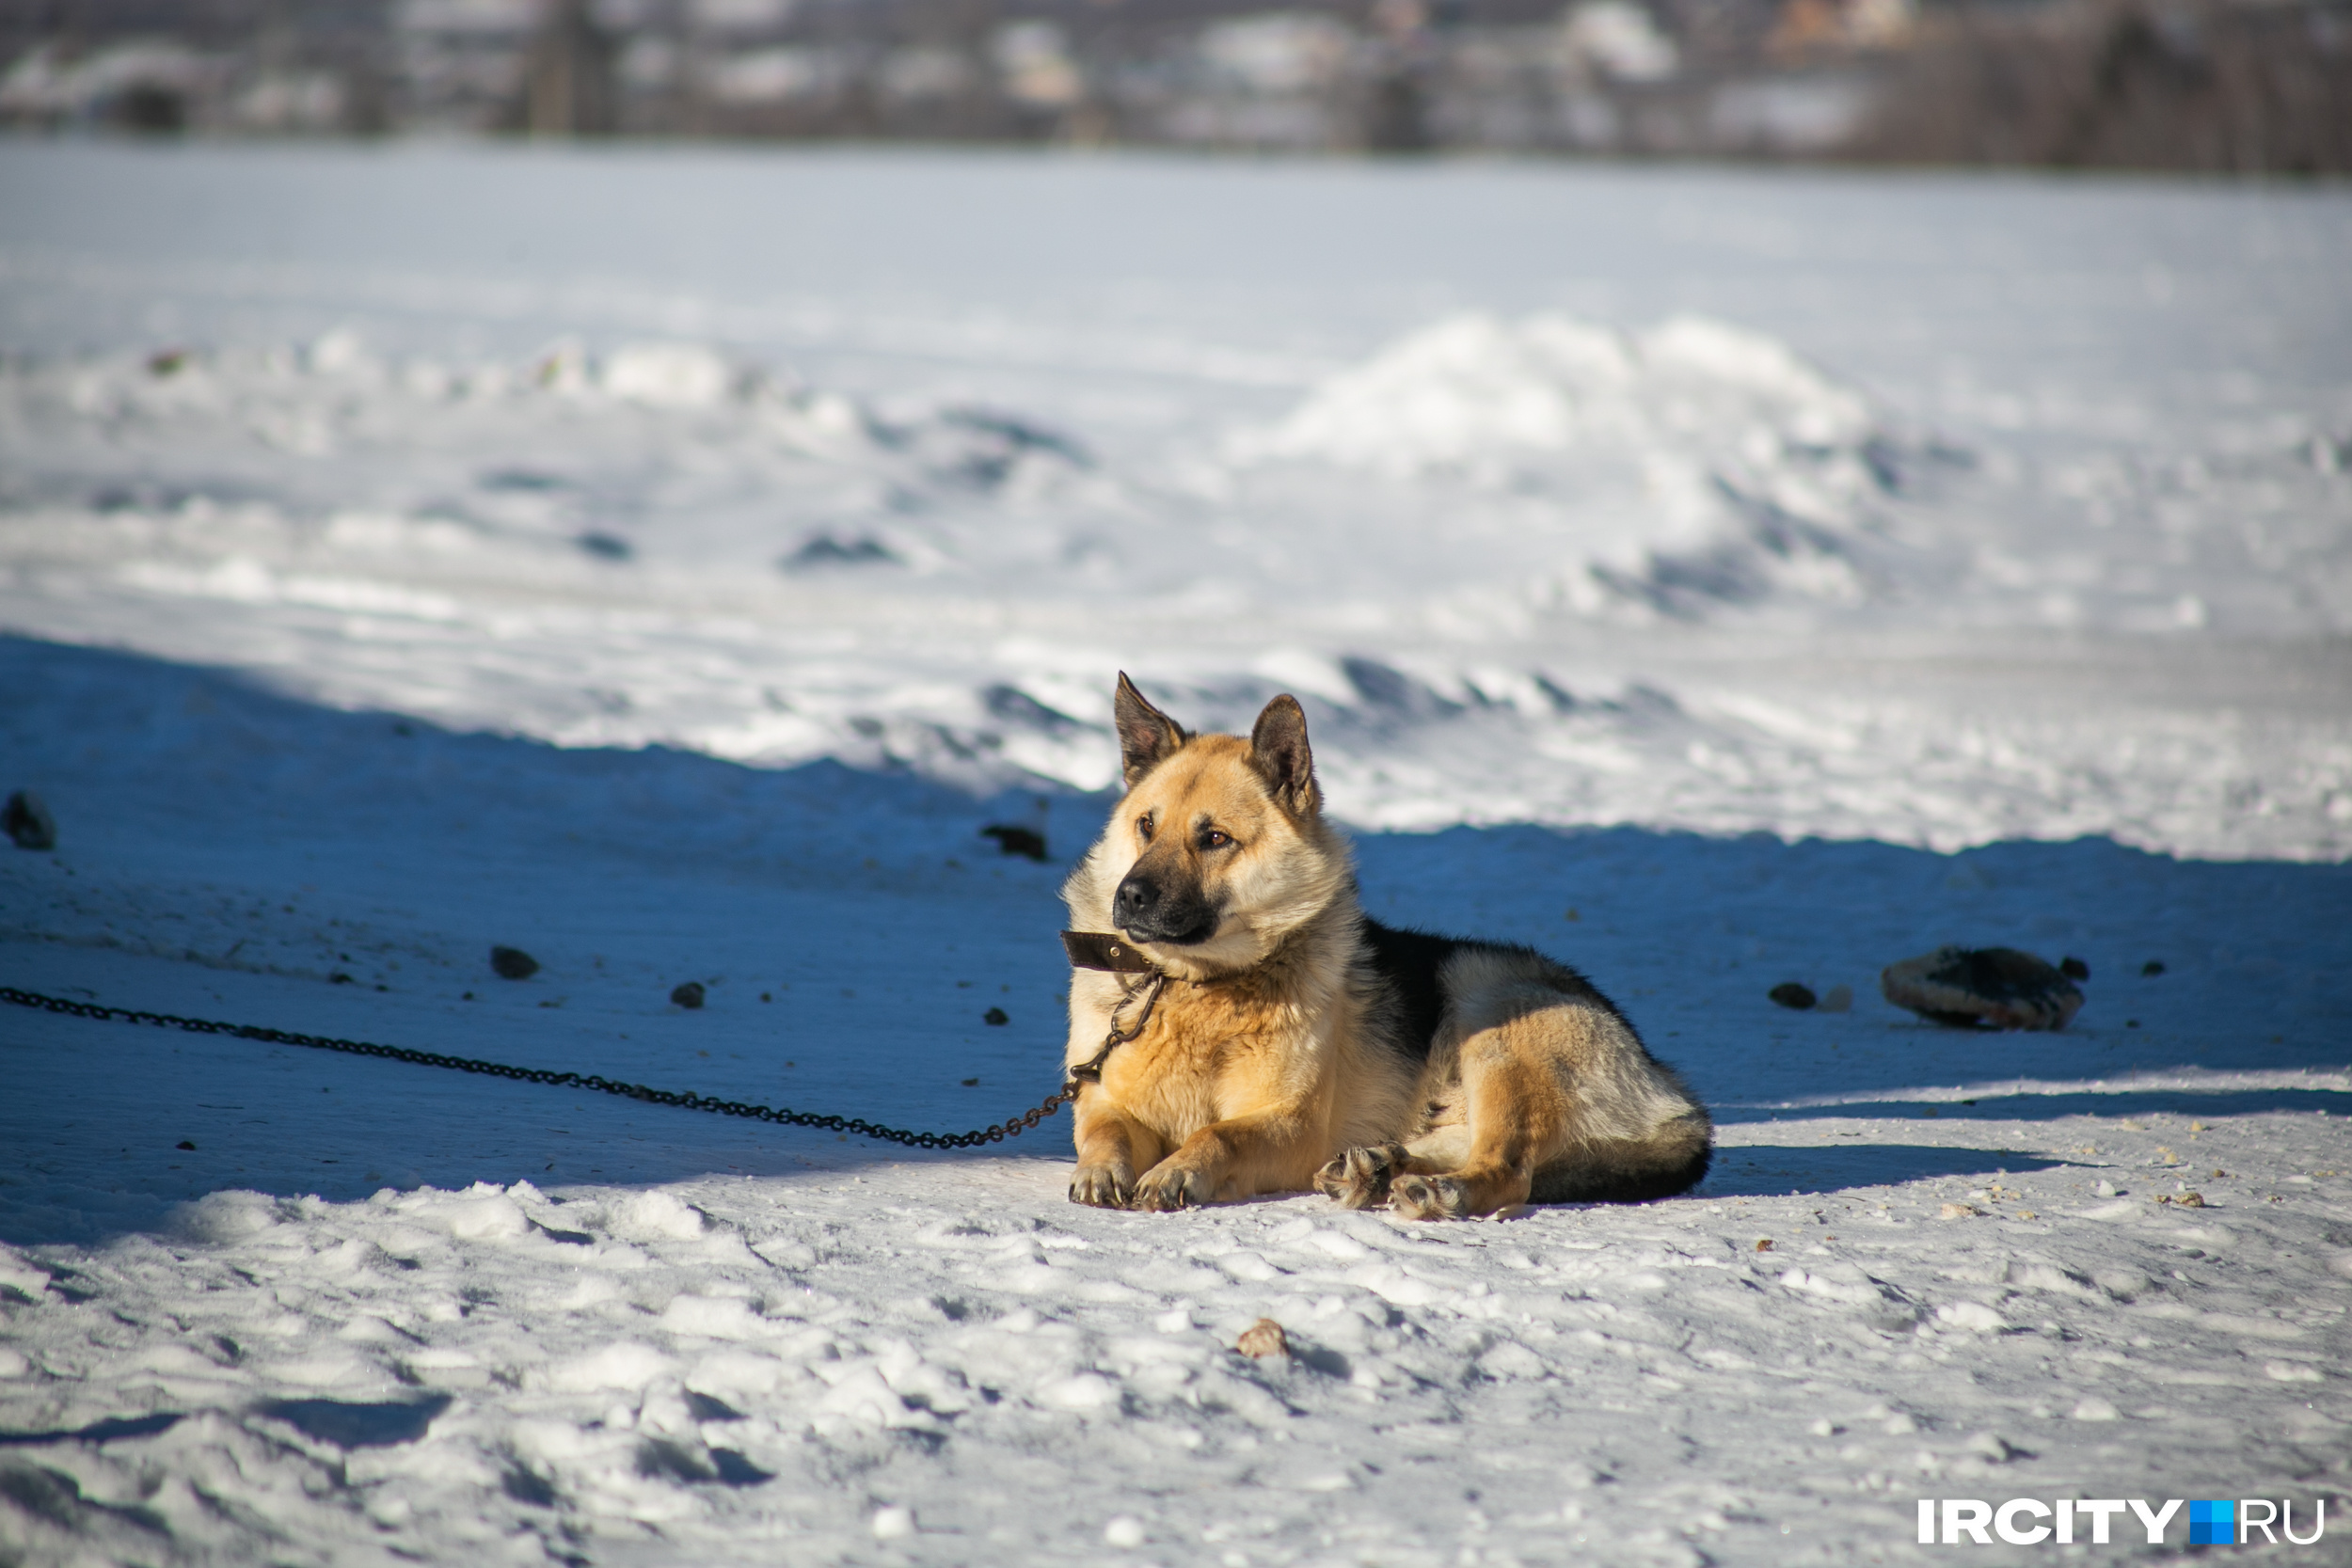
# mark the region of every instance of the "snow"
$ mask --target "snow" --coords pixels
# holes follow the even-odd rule
[[[20,632],[245,669],[321,701],[594,747],[665,744],[771,767],[828,756],[994,788],[1040,777],[1088,791],[1107,784],[1105,668],[1120,660],[1195,713],[1237,725],[1281,685],[1303,686],[1337,798],[1366,827],[1530,821],[1867,837],[1939,847],[2097,832],[2160,851],[2340,858],[2352,841],[2343,635],[2352,625],[2352,352],[2334,266],[2352,222],[2337,197],[1586,174],[1257,171],[1138,162],[276,152],[13,148],[8,255],[0,612]],[[1322,228],[1280,228],[1236,261],[1213,235],[1274,223],[1285,194]],[[1918,247],[1929,220],[1976,230],[1943,254]],[[253,220],[298,213],[292,237],[255,250]],[[2079,207],[2131,240],[2084,232]]]
[[[0,1033],[0,1545],[32,1561],[1842,1561],[1904,1553],[1916,1497],[2345,1497],[2352,893],[2352,321],[2339,275],[2352,208],[2340,193],[2020,181],[889,155],[107,148],[0,145],[0,756],[58,816],[59,849],[0,859],[0,984],[958,1131],[1049,1093],[1059,1049],[1058,878],[1107,809],[1109,679],[1124,667],[1187,721],[1241,726],[1276,689],[1299,693],[1375,915],[1540,944],[1591,973],[1719,1115],[1717,1170],[1686,1199],[1418,1227],[1299,1197],[1160,1217],[1070,1206],[1062,1122],[981,1154],[930,1154],[523,1084],[12,1009]],[[2058,1037],[1933,1030],[1878,999],[1877,969],[1950,940],[2088,958],[2087,1008]],[[1851,1011],[1787,1013],[1762,993],[1784,978],[1852,991]],[[1282,1323],[1295,1354],[1254,1362],[1232,1348],[1259,1317]],[[979,827],[1042,831],[1049,862],[999,856]],[[526,982],[490,973],[494,942],[541,961]]]

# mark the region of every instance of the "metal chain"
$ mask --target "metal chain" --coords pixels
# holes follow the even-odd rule
[[[919,1148],[967,1148],[1019,1136],[1076,1098],[1077,1083],[1072,1082],[1036,1107],[1001,1124],[951,1134],[914,1132],[831,1115],[795,1111],[651,1087],[568,1071],[535,1069],[391,1046],[78,1002],[0,986],[0,1001],[58,1014],[104,1021],[118,1021],[278,1044],[376,1057],[554,1086],[592,1090],[643,1101],[738,1117],[836,1132]]]
[[[1143,1007],[1132,1028],[1122,1028],[1118,1022],[1118,1010],[1129,998],[1124,997],[1111,1008],[1109,1030],[1098,1053],[1089,1061],[1070,1069],[1064,1090],[1066,1096],[1074,1101],[1080,1083],[1100,1083],[1103,1069],[1116,1048],[1137,1037],[1148,1024],[1157,1002],[1169,978],[1164,972],[1154,971],[1146,987]]]

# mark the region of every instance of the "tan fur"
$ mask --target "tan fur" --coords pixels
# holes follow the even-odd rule
[[[1140,1034],[1117,1048],[1076,1103],[1074,1200],[1104,1206],[1172,1209],[1316,1186],[1352,1207],[1384,1202],[1415,1218],[1482,1214],[1527,1201],[1639,1196],[1681,1189],[1703,1172],[1710,1136],[1706,1116],[1671,1071],[1648,1056],[1628,1023],[1572,972],[1523,948],[1456,947],[1438,972],[1446,1009],[1424,1063],[1399,1047],[1397,1015],[1369,954],[1347,845],[1322,816],[1301,715],[1288,697],[1269,705],[1253,738],[1188,736],[1121,681],[1120,716],[1129,790],[1064,890],[1074,929],[1111,931],[1123,879],[1197,895],[1215,919],[1179,942],[1125,932],[1168,975]],[[1068,1063],[1091,1060],[1117,1021],[1132,1030],[1146,1000],[1149,977],[1080,970],[1073,975]]]

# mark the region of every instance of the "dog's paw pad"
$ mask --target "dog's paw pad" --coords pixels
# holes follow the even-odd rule
[[[1142,1178],[1136,1185],[1132,1207],[1153,1212],[1171,1212],[1199,1206],[1208,1201],[1205,1184],[1197,1173],[1188,1172],[1154,1173]]]
[[[1346,1207],[1359,1209],[1377,1207],[1389,1200],[1391,1180],[1406,1161],[1406,1151],[1397,1144],[1358,1148],[1345,1150],[1324,1166],[1315,1179],[1317,1190]]]
[[[1391,1187],[1389,1207],[1402,1217],[1416,1219],[1459,1218],[1467,1212],[1467,1196],[1462,1183],[1450,1178],[1406,1175],[1397,1179]]]
[[[1069,1193],[1072,1201],[1089,1206],[1108,1208],[1125,1208],[1131,1200],[1131,1184],[1110,1169],[1099,1167],[1080,1170],[1071,1182]]]

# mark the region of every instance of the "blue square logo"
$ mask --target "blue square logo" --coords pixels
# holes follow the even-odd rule
[[[2191,1500],[2189,1504],[2189,1544],[2236,1544],[2235,1515],[2236,1503],[2231,1500]]]

